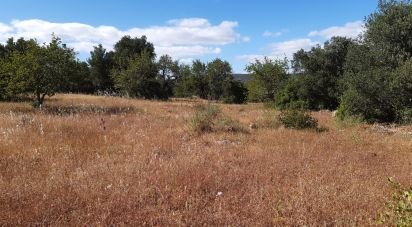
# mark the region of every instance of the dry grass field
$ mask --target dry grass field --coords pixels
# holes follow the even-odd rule
[[[385,202],[391,198],[392,189],[388,183],[388,177],[392,177],[404,185],[412,185],[412,136],[407,129],[388,133],[366,125],[339,125],[332,118],[330,112],[313,113],[320,125],[330,129],[324,132],[290,130],[279,127],[265,127],[265,119],[270,112],[260,104],[236,105],[218,105],[226,117],[238,122],[245,129],[239,131],[222,129],[203,133],[193,133],[188,123],[199,100],[175,100],[163,102],[76,95],[58,95],[45,101],[50,106],[42,112],[35,112],[28,103],[0,103],[0,225],[13,226],[41,225],[76,226],[83,225],[200,226],[363,226],[376,225],[376,219],[385,208]],[[250,123],[256,123],[256,129],[249,129]]]

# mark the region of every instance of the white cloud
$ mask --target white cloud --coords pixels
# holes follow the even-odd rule
[[[194,56],[204,55],[211,54],[220,54],[222,49],[218,48],[199,46],[160,46],[156,48],[156,51],[158,55],[162,55],[167,54],[174,57],[178,59],[187,58]]]
[[[303,49],[307,50],[314,46],[318,44],[318,42],[312,41],[313,40],[306,38],[302,38],[304,39],[297,39],[285,41],[283,42],[273,43],[270,45],[271,51],[271,55],[276,56],[279,58],[283,58],[286,57],[290,60],[294,53],[301,49]]]
[[[278,37],[282,35],[284,33],[282,32],[275,32],[265,31],[262,35],[262,36],[267,37]]]
[[[0,40],[7,40],[10,36],[10,32],[14,31],[13,30],[13,28],[7,25],[0,22]]]
[[[342,36],[351,38],[355,38],[357,37],[364,32],[364,22],[360,21],[354,21],[356,22],[351,22],[347,23],[343,26],[335,26],[327,28],[323,30],[317,31],[313,31],[308,34],[309,37],[321,37],[329,39],[333,37],[334,36]]]
[[[254,62],[257,58],[257,60],[261,60],[267,57],[271,59],[284,59],[285,57],[289,59],[290,61],[292,58],[294,53],[301,49],[307,50],[320,43],[310,40],[312,39],[308,39],[304,38],[305,39],[297,39],[280,42],[273,43],[269,45],[267,54],[250,54],[240,55],[235,58],[238,60],[249,62]]]
[[[253,54],[244,54],[246,55],[242,55],[236,56],[236,59],[241,61],[250,62],[254,62],[256,60],[262,60],[266,57],[270,58],[271,59],[277,58],[274,56],[265,55]]]
[[[251,38],[247,36],[245,36],[241,38],[242,42],[250,42],[251,40]]]
[[[87,24],[77,23],[55,23],[43,20],[36,19],[22,20],[15,20],[8,24],[0,23],[0,42],[4,42],[11,36],[16,37],[35,38],[40,42],[45,42],[49,41],[52,33],[61,38],[66,43],[77,51],[84,53],[91,51],[93,47],[100,43],[107,49],[111,49],[116,42],[124,35],[129,35],[133,37],[147,36],[148,40],[154,44],[158,54],[166,53],[176,58],[186,57],[184,58],[195,57],[210,54],[219,54],[222,46],[240,41],[246,42],[251,39],[248,37],[244,37],[236,32],[237,22],[229,21],[223,21],[219,24],[213,26],[207,19],[199,18],[186,18],[167,21],[166,25],[141,28],[135,27],[125,30],[121,30],[112,26],[92,26]]]

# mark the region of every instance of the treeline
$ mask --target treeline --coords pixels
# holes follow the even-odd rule
[[[412,5],[410,1],[380,0],[376,11],[365,19],[365,33],[357,39],[351,39],[340,37],[333,37],[322,46],[317,46],[308,51],[301,50],[294,54],[291,63],[291,69],[288,69],[288,61],[273,61],[268,59],[257,61],[246,68],[254,77],[248,85],[249,91],[249,100],[272,102],[279,109],[302,109],[317,110],[324,109],[337,110],[337,117],[341,119],[347,119],[371,122],[385,122],[412,123]]]
[[[58,92],[95,93],[105,93],[150,99],[167,99],[171,97],[188,97],[197,96],[204,99],[217,100],[229,103],[262,102],[272,103],[276,108],[285,109],[318,110],[323,109],[338,110],[337,115],[340,119],[352,119],[370,122],[387,122],[412,123],[412,5],[410,1],[380,0],[376,11],[365,19],[365,32],[358,38],[333,37],[322,45],[318,45],[307,51],[301,49],[293,55],[293,59],[275,60],[269,59],[257,60],[245,67],[252,79],[245,85],[233,78],[231,64],[218,58],[206,64],[196,59],[191,65],[181,64],[166,55],[157,57],[152,43],[148,42],[145,36],[138,38],[125,36],[114,45],[113,51],[107,51],[101,44],[95,47],[86,63],[78,60],[73,49],[67,47],[59,38],[55,37],[48,44],[40,44],[35,40],[14,39],[10,38],[5,45],[0,45],[0,100],[11,100],[34,97],[35,105],[41,105],[46,97]]]
[[[197,96],[207,99],[224,101],[228,103],[242,103],[246,101],[247,91],[244,85],[233,78],[231,66],[228,62],[216,59],[206,64],[197,60],[191,65],[180,64],[167,55],[160,56],[157,60],[153,44],[147,41],[146,37],[136,38],[125,36],[115,44],[113,51],[107,51],[101,44],[95,47],[86,63],[76,58],[74,50],[66,46],[58,37],[53,37],[49,44],[40,44],[34,39],[26,40],[22,38],[15,40],[11,37],[5,45],[0,45],[0,100],[13,100],[34,97],[36,106],[41,105],[45,97],[53,95],[57,92],[98,93],[116,94],[129,97],[138,97],[150,99],[167,99],[174,96],[180,97]]]

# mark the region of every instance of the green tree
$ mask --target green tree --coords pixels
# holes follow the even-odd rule
[[[291,86],[287,86],[288,92],[292,92],[291,87],[297,94],[290,95],[286,95],[286,91],[282,91],[280,95],[284,96],[279,103],[283,107],[297,105],[285,103],[289,100],[292,102],[296,102],[300,105],[304,104],[307,108],[316,110],[321,109],[336,109],[339,104],[339,98],[342,94],[342,90],[340,86],[340,80],[342,79],[344,72],[344,68],[349,47],[353,44],[353,40],[343,37],[332,37],[330,40],[324,43],[323,47],[319,45],[314,47],[308,51],[301,50],[294,54],[292,62],[293,70],[299,81],[300,88],[296,89],[297,82],[294,80],[290,80]]]
[[[16,51],[11,53],[5,67],[7,72],[10,76],[7,87],[7,94],[10,96],[15,96],[21,94],[30,93],[34,94],[36,105],[42,105],[46,96],[52,96],[59,89],[67,74],[71,61],[74,61],[75,55],[74,51],[61,42],[60,38],[53,37],[50,43],[41,46],[32,40],[25,48],[24,52]]]
[[[95,87],[93,79],[91,76],[90,69],[88,63],[77,60],[72,61],[68,62],[69,66],[63,82],[59,91],[60,92],[86,93],[89,94],[93,93],[95,91]]]
[[[196,85],[195,78],[192,73],[191,68],[191,66],[183,64],[179,66],[179,77],[177,78],[175,90],[175,96],[180,97],[191,97],[195,95],[196,95]]]
[[[191,71],[193,76],[194,90],[194,95],[201,97],[199,98],[207,99],[208,97],[210,88],[209,87],[208,74],[207,65],[199,60],[195,60],[192,64]]]
[[[258,101],[273,101],[275,96],[276,92],[281,89],[287,79],[287,73],[288,67],[287,60],[272,60],[266,57],[265,57],[263,61],[257,60],[253,63],[248,65],[245,69],[252,75],[252,80],[250,83],[255,87],[248,87],[251,89],[255,88],[263,91],[263,96],[258,98]],[[260,92],[252,90],[251,93],[254,94]]]
[[[381,62],[394,68],[398,66],[411,57],[412,57],[412,32],[410,32],[412,29],[412,5],[409,0],[378,0],[378,7],[376,11],[367,17],[365,25],[366,30],[364,37],[365,41],[373,51],[377,53],[380,57]]]
[[[146,36],[142,36],[141,38],[132,38],[129,36],[123,36],[114,46],[114,53],[113,57],[115,66],[118,69],[126,69],[129,65],[129,60],[134,58],[137,55],[143,55],[141,54],[147,55],[150,59],[154,59],[156,55],[155,54],[154,47],[152,43],[148,42]]]
[[[159,58],[158,63],[157,62],[159,71],[158,76],[163,94],[164,97],[169,97],[174,95],[174,90],[176,83],[177,80],[179,76],[179,72],[180,70],[178,61],[174,61],[169,55],[164,55]]]
[[[113,52],[107,52],[105,48],[100,44],[94,47],[94,50],[90,52],[90,57],[87,61],[90,66],[90,72],[93,84],[96,90],[102,90],[100,91],[110,90],[114,90],[114,85],[113,80],[110,74],[113,66]]]
[[[218,100],[222,98],[224,91],[225,86],[229,86],[226,84],[233,80],[232,71],[232,69],[229,63],[220,59],[216,59],[211,62],[207,64],[207,78],[209,90],[208,98],[214,100]]]
[[[194,60],[191,66],[185,65],[181,65],[180,70],[179,76],[176,87],[176,95],[180,97],[188,97],[197,96],[204,99],[208,98],[209,91],[209,87],[207,77],[207,67],[204,63],[199,60]]]
[[[393,1],[379,1],[378,9],[366,19],[364,40],[358,44],[352,45],[347,57],[344,77],[342,81],[342,85],[344,91],[338,113],[339,118],[356,117],[361,118],[368,122],[410,122],[409,119],[412,119],[411,80],[412,35],[411,31],[412,13],[412,4],[408,1]]]
[[[113,72],[113,76],[116,88],[120,90],[124,95],[131,97],[141,97],[150,99],[155,98],[164,98],[161,90],[161,86],[159,82],[156,78],[158,72],[158,68],[152,58],[150,53],[143,52],[141,55],[136,55],[130,60],[128,65],[126,69],[114,70]]]

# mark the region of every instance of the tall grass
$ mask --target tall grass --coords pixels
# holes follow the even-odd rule
[[[49,225],[56,226],[109,225],[155,226],[369,226],[377,224],[376,217],[386,209],[385,202],[390,199],[393,191],[386,179],[392,175],[403,185],[411,185],[412,137],[395,133],[390,135],[368,130],[368,126],[339,128],[329,113],[312,113],[320,123],[331,130],[321,134],[275,127],[258,127],[245,133],[233,133],[233,125],[245,126],[265,118],[265,110],[262,105],[224,105],[193,107],[198,101],[189,102],[176,100],[164,102],[75,95],[58,95],[45,102],[56,107],[79,106],[98,106],[104,109],[130,107],[136,111],[124,113],[105,114],[91,111],[79,111],[74,114],[50,114],[38,111],[31,111],[31,107],[20,103],[0,103],[0,225],[15,226]],[[203,112],[195,118],[212,120],[211,128],[197,136],[192,135],[193,131],[187,129],[189,119],[195,116],[197,111]]]

